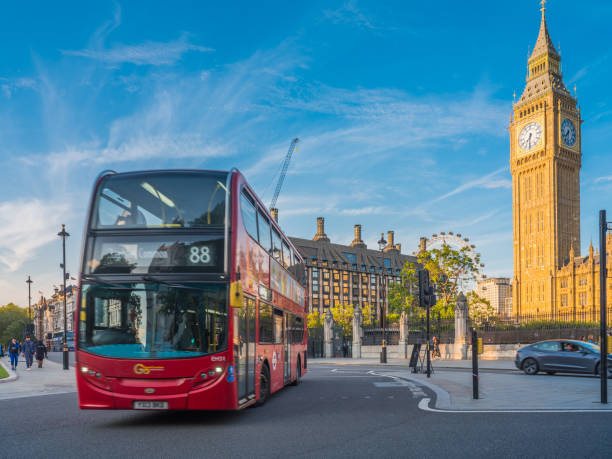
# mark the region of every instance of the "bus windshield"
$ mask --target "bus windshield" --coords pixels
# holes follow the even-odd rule
[[[224,225],[225,213],[226,189],[225,183],[228,173],[213,172],[165,171],[109,175],[103,178],[97,189],[91,225],[93,229],[158,228],[207,227]]]
[[[227,301],[226,284],[122,283],[101,283],[97,284],[83,284],[79,332],[79,349],[112,358],[176,358],[201,356],[226,349],[227,335]]]

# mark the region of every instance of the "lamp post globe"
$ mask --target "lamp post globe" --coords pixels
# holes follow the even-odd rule
[[[63,345],[63,369],[68,371],[69,367],[69,353],[67,341],[67,323],[66,280],[66,254],[65,245],[66,237],[70,236],[68,232],[66,232],[64,223],[62,225],[62,229],[57,235],[62,238],[62,262],[61,266],[63,273],[63,309],[64,307],[63,316],[64,322]]]
[[[382,346],[380,356],[380,363],[387,363],[386,331],[385,304],[384,294],[385,290],[384,275],[384,249],[386,246],[387,242],[384,238],[384,233],[381,233],[381,237],[378,243],[379,249],[381,252],[381,290],[382,294],[380,296],[381,300],[380,309],[380,316],[382,332]]]

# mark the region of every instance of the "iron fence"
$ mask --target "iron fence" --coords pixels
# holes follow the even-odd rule
[[[494,321],[478,323],[472,322],[471,326],[476,329],[485,344],[525,344],[550,339],[573,339],[597,342],[599,338],[600,328],[599,313],[590,311],[577,311],[569,313],[546,313],[517,315],[513,317],[500,319]],[[610,316],[612,308],[608,312],[608,324],[612,323]]]
[[[324,357],[324,350],[323,327],[318,327],[316,328],[309,328],[308,330],[307,341],[308,357],[313,358],[319,358]]]

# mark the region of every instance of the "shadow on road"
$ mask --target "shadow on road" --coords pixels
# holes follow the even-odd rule
[[[121,427],[180,426],[194,426],[221,425],[234,422],[245,415],[242,411],[177,411],[159,412],[154,412],[134,414],[126,418],[107,423],[103,426],[99,427],[111,427],[109,428]]]

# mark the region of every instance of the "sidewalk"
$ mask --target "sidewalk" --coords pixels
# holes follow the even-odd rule
[[[387,364],[381,364],[379,359],[363,359],[341,358],[332,358],[328,359],[320,358],[309,358],[308,364],[352,365],[380,366],[383,367],[401,367],[408,369],[409,359],[389,359]],[[472,360],[432,360],[431,363],[434,370],[443,369],[472,369]],[[509,370],[518,371],[515,366],[513,360],[479,360],[479,370]]]
[[[479,400],[472,399],[472,372],[463,372],[438,370],[429,379],[423,374],[413,374],[404,370],[389,369],[378,373],[394,376],[430,387],[436,394],[435,403],[429,403],[430,408],[434,407],[439,410],[468,411],[567,410],[601,410],[612,411],[612,405],[601,405],[600,400],[600,380],[596,377],[577,375],[554,375],[538,374],[534,376],[528,376],[522,373],[482,373],[479,377]],[[612,388],[608,379],[608,391]]]
[[[421,409],[432,411],[442,410],[455,411],[479,411],[504,412],[508,411],[595,410],[612,411],[612,403],[604,406],[600,402],[600,379],[587,375],[550,375],[539,373],[534,376],[528,376],[516,369],[513,362],[508,360],[487,360],[479,361],[479,399],[473,400],[471,360],[432,361],[434,372],[429,379],[423,374],[412,373],[406,360],[394,359],[387,364],[381,364],[375,359],[336,359],[308,359],[308,365],[326,364],[333,365],[362,365],[372,367],[376,374],[393,377],[399,385],[405,385],[409,388],[419,385],[429,387],[435,394],[435,399],[430,401],[426,397],[418,404]],[[609,393],[612,397],[612,380],[608,380]],[[498,370],[494,372],[486,370]]]
[[[66,370],[62,370],[62,365],[45,359],[43,368],[39,369],[35,361],[31,371],[26,371],[26,365],[21,355],[16,372],[17,379],[0,384],[0,400],[35,396],[76,392],[75,376],[74,369]],[[4,366],[10,368],[10,363],[6,358],[2,358],[2,362]],[[14,373],[9,370],[9,375]]]

